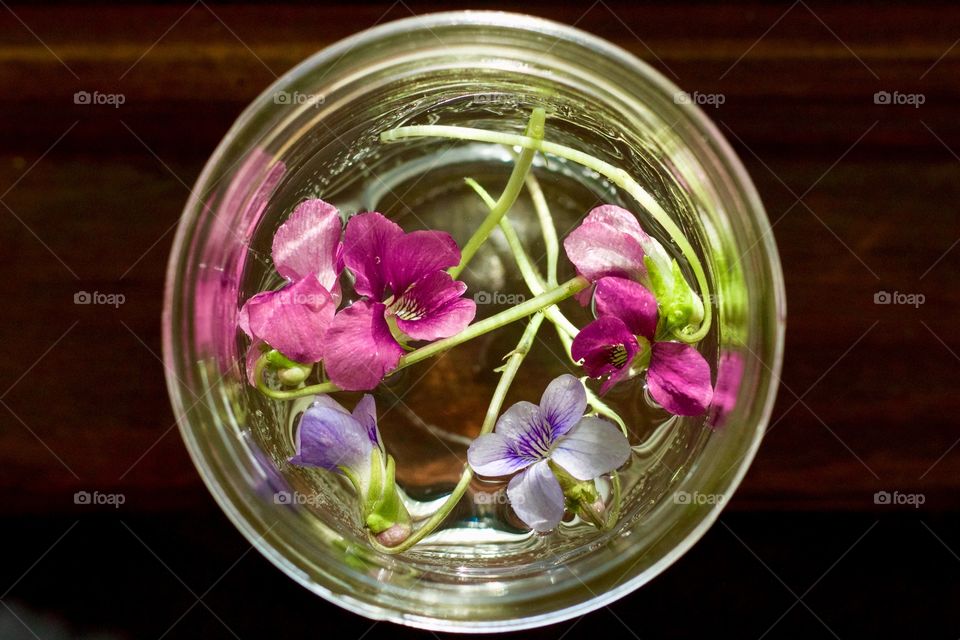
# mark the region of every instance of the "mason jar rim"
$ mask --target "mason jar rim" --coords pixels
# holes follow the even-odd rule
[[[206,485],[228,517],[254,547],[289,576],[313,592],[334,603],[363,616],[439,631],[468,632],[521,630],[570,619],[602,607],[637,589],[671,565],[702,537],[719,516],[723,503],[714,504],[680,541],[644,571],[621,584],[567,608],[510,620],[445,620],[379,607],[366,601],[337,593],[309,576],[273,544],[265,543],[265,534],[235,500],[241,497],[229,495],[212,462],[204,453],[199,433],[185,416],[178,370],[172,312],[176,296],[181,295],[181,259],[185,257],[190,228],[201,212],[192,201],[187,204],[175,238],[168,267],[165,294],[163,336],[166,377],[178,423],[189,452]],[[240,133],[247,129],[258,112],[269,107],[270,96],[311,70],[333,61],[354,49],[399,34],[446,26],[502,28],[519,32],[536,32],[577,44],[624,65],[646,83],[667,94],[676,94],[680,89],[643,61],[608,41],[570,26],[531,16],[499,11],[451,11],[416,16],[376,26],[345,38],[312,55],[279,78],[243,111],[211,156],[195,184],[194,193],[202,193]],[[773,378],[779,375],[783,351],[785,294],[778,256],[760,199],[743,166],[717,127],[694,105],[677,105],[710,140],[748,209],[763,228],[761,245],[773,276],[771,284],[778,318],[773,339],[774,361],[769,364]],[[733,494],[754,458],[773,407],[776,385],[770,385],[766,397],[757,399],[763,407],[747,450],[731,477],[726,494]]]

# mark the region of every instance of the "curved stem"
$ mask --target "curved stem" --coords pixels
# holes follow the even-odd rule
[[[546,284],[527,254],[515,230],[507,217],[503,217],[498,224],[506,239],[524,280],[533,295],[541,295],[545,290]],[[563,315],[557,307],[553,306],[545,310],[546,317],[561,331],[573,338],[579,331],[577,327]],[[493,206],[494,201],[487,191],[472,178],[466,178],[465,182],[481,197],[488,206]],[[548,223],[552,226],[552,220]]]
[[[395,371],[427,359],[479,336],[548,308],[588,287],[590,282],[578,275],[555,288],[499,313],[472,324],[458,334],[444,339],[438,340],[408,353],[401,357]],[[254,373],[257,389],[269,397],[280,400],[290,400],[322,393],[331,393],[342,390],[333,382],[326,382],[290,391],[281,391],[268,388],[262,379],[263,371],[267,363],[262,356],[257,362]]]
[[[545,245],[547,261],[547,274],[546,283],[551,288],[557,285],[557,272],[559,252],[559,243],[556,229],[553,219],[542,190],[537,179],[533,173],[528,173],[526,180],[526,185],[529,192],[540,223],[542,235]]]
[[[628,193],[658,222],[677,245],[694,272],[704,304],[704,317],[700,327],[696,330],[678,337],[691,344],[702,339],[708,333],[712,319],[712,309],[709,302],[710,289],[702,263],[682,231],[655,199],[635,180],[625,171],[600,159],[573,148],[531,137],[472,128],[440,125],[421,125],[401,127],[381,133],[381,141],[388,143],[407,138],[434,137],[484,142],[509,146],[517,146],[549,153],[587,167],[601,174]]]
[[[478,436],[492,432],[505,400],[507,393],[515,378],[523,360],[533,344],[534,339],[544,317],[543,312],[537,312],[530,320],[517,346],[508,357],[497,386],[489,404]],[[370,544],[381,553],[396,554],[407,550],[433,532],[447,517],[463,497],[473,477],[473,469],[466,465],[456,486],[438,510],[400,545],[389,547],[381,545],[370,535]]]
[[[612,492],[611,505],[611,510],[608,515],[604,528],[609,530],[615,525],[619,518],[621,509],[622,495],[622,491],[621,484],[618,472],[614,471],[611,475]]]
[[[500,220],[514,204],[523,187],[525,179],[530,169],[536,150],[531,147],[523,150],[519,155],[504,191],[494,205],[490,207],[490,211],[480,226],[469,239],[461,251],[461,259],[458,265],[449,270],[450,275],[455,279],[463,270],[496,226]],[[544,108],[535,108],[532,113],[526,131],[526,135],[541,140],[544,132],[545,114]]]

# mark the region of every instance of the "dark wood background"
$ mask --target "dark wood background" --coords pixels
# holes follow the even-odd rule
[[[885,637],[912,629],[924,637],[960,637],[960,620],[948,611],[960,598],[960,392],[957,274],[960,264],[960,10],[948,3],[693,3],[618,3],[601,0],[566,7],[551,3],[524,5],[521,10],[576,25],[633,51],[689,92],[723,95],[723,105],[705,108],[744,160],[765,202],[782,256],[788,295],[787,352],[779,398],[764,446],[725,516],[700,545],[649,587],[605,611],[529,635],[546,638],[586,636],[601,627],[624,637],[681,637],[719,631],[738,637]],[[85,637],[103,629],[119,638],[260,638],[331,631],[348,638],[409,633],[343,613],[295,586],[249,548],[214,506],[185,452],[169,407],[159,355],[162,279],[175,223],[204,161],[243,107],[279,75],[326,44],[375,24],[445,7],[422,3],[244,5],[196,4],[11,4],[0,1],[0,262],[4,321],[0,325],[0,490],[5,547],[0,575],[0,638]],[[83,491],[122,492],[126,502],[118,509],[74,505],[73,494]],[[124,294],[120,308],[74,305],[77,291]],[[874,492],[921,494],[921,507],[875,505]],[[74,104],[76,91],[123,94],[121,106]],[[880,291],[924,295],[921,306],[874,304]],[[875,104],[878,91],[923,96],[920,106]]]

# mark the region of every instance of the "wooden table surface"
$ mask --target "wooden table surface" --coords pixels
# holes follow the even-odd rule
[[[600,1],[567,7],[551,3],[524,5],[523,10],[577,26],[628,48],[688,91],[723,95],[723,105],[705,108],[742,157],[766,205],[783,261],[788,301],[786,359],[776,409],[761,451],[731,506],[734,518],[776,553],[787,553],[764,536],[797,542],[792,512],[835,514],[838,533],[821,571],[872,522],[893,521],[890,531],[913,527],[932,564],[958,562],[935,585],[957,596],[960,539],[954,513],[960,506],[960,350],[958,274],[960,263],[960,10],[948,4],[905,2],[834,7],[826,3],[617,3]],[[38,548],[9,563],[10,583],[71,523],[123,517],[156,528],[200,513],[242,552],[242,543],[216,511],[185,451],[167,399],[159,353],[163,277],[174,226],[202,165],[241,109],[278,76],[326,44],[371,25],[445,7],[421,3],[228,5],[200,2],[189,4],[0,4],[0,253],[4,321],[0,325],[0,493],[7,527]],[[80,490],[124,493],[120,515],[76,506],[72,494]],[[874,505],[873,494],[881,490],[924,495],[920,509]],[[73,304],[77,291],[124,294],[121,307]],[[75,104],[77,91],[123,95],[121,106]],[[923,295],[923,305],[874,304],[881,291]],[[128,633],[149,638],[164,631],[131,623]],[[917,104],[876,104],[877,91],[892,95]],[[183,545],[211,539],[194,531],[183,535]],[[657,637],[673,637],[675,628],[660,624]],[[221,637],[225,629],[214,621],[207,637]],[[797,598],[820,572],[795,587]],[[669,601],[671,580],[658,593]],[[825,632],[814,620],[812,636]]]

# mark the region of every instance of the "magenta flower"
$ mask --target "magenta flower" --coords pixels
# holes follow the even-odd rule
[[[713,394],[708,363],[698,351],[688,344],[654,340],[658,321],[657,301],[649,290],[634,281],[618,277],[604,277],[597,282],[594,297],[597,319],[582,329],[573,341],[571,352],[574,360],[581,361],[589,376],[597,378],[609,376],[600,389],[605,394],[613,385],[643,369],[647,368],[647,384],[652,397],[668,411],[677,415],[693,416],[705,413]]]
[[[342,223],[337,208],[319,199],[310,199],[298,205],[287,221],[278,228],[273,240],[272,255],[277,271],[290,282],[277,290],[259,293],[248,300],[240,310],[238,321],[240,328],[254,341],[250,351],[259,355],[261,345],[265,343],[291,360],[309,365],[322,359],[324,334],[332,321],[340,298],[339,275],[343,265],[340,260]],[[248,376],[253,370],[248,366]],[[252,358],[248,353],[248,365]]]
[[[477,309],[473,300],[461,298],[467,286],[444,271],[460,262],[460,251],[450,234],[434,231],[418,231],[406,233],[397,225],[375,211],[355,216],[348,221],[344,238],[343,262],[356,276],[354,290],[367,298],[356,302],[337,314],[329,326],[323,351],[327,374],[334,383],[346,390],[367,390],[373,388],[394,368],[405,350],[387,323],[391,321],[402,335],[413,340],[435,340],[457,334],[473,320]]]
[[[599,418],[583,416],[587,403],[585,391],[580,381],[572,375],[565,374],[553,380],[545,390],[538,406],[528,402],[519,402],[508,409],[497,421],[494,432],[479,436],[468,448],[468,462],[477,474],[488,476],[505,476],[515,474],[508,484],[507,495],[514,510],[521,520],[537,532],[553,530],[562,519],[565,511],[564,492],[550,464],[557,465],[579,481],[592,480],[623,465],[630,453],[630,445],[623,433],[612,424]]]

